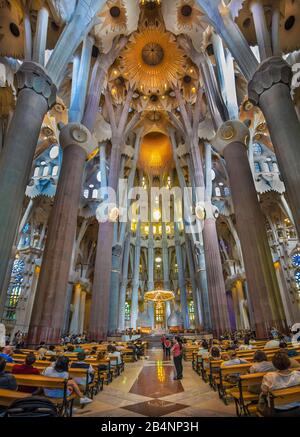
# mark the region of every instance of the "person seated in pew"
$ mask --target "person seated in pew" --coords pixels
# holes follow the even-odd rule
[[[87,355],[83,352],[79,352],[77,355],[78,361],[76,362],[77,361],[72,362],[70,368],[75,369],[85,369],[87,370],[89,375],[88,380],[88,384],[89,384],[93,381],[94,375],[94,370],[91,364],[85,362],[86,356]],[[76,377],[74,379],[78,385],[82,386],[86,389],[86,377]]]
[[[207,355],[205,354],[202,355],[203,358],[208,358],[209,361],[218,361],[222,359],[221,351],[219,347],[217,346],[212,346],[210,350]],[[209,363],[206,361],[204,361],[204,368],[207,369],[209,368]]]
[[[267,356],[265,352],[261,350],[257,350],[254,355],[253,360],[254,364],[250,367],[249,371],[251,374],[265,372],[274,371],[275,369],[273,363],[270,361],[268,361]]]
[[[45,360],[45,354],[46,354],[48,349],[47,348],[45,342],[41,342],[37,349],[37,359],[40,360]]]
[[[111,361],[111,367],[119,365],[122,363],[121,353],[118,351],[117,351],[115,346],[111,345],[109,345],[107,349],[108,351],[108,357],[111,358],[117,358],[117,360],[115,360]]]
[[[249,336],[245,336],[244,341],[239,347],[239,350],[250,350],[254,347],[250,344],[250,338]]]
[[[6,359],[2,357],[0,357],[0,389],[15,390],[13,391],[17,390],[17,383],[15,378],[12,374],[8,373],[5,372],[6,363],[7,363]]]
[[[300,367],[300,363],[292,357],[298,355],[296,351],[294,350],[289,350],[286,343],[282,341],[281,341],[279,345],[280,351],[286,353],[288,356],[290,360],[291,366],[290,364],[290,368],[297,369],[299,369]]]
[[[54,345],[50,345],[48,348],[47,352],[46,353],[47,355],[56,356],[55,346]]]
[[[33,353],[29,353],[26,357],[25,359],[25,363],[23,364],[15,364],[12,368],[12,374],[33,375],[39,375],[40,371],[32,365],[36,362],[36,358]],[[29,393],[34,393],[37,389],[34,387],[23,386],[19,386],[17,390],[22,392]]]
[[[79,344],[74,348],[73,352],[76,353],[78,353],[83,352],[84,354],[84,351],[81,345]]]
[[[206,353],[207,355],[209,346],[207,340],[205,340],[205,339],[201,341],[200,346],[198,350],[198,352],[203,358],[203,354]]]
[[[14,361],[12,357],[13,351],[11,346],[6,346],[4,347],[0,347],[0,357],[4,358],[8,363],[13,363]]]
[[[290,369],[290,360],[286,353],[282,352],[278,352],[273,356],[272,362],[276,370],[275,372],[270,372],[265,375],[263,379],[261,387],[263,395],[267,396],[270,391],[281,389],[288,388],[300,385],[300,371]],[[298,402],[278,406],[275,411],[275,415],[281,416],[285,414],[291,412],[293,416],[295,414],[300,415],[300,398]],[[264,414],[264,410],[260,412]],[[267,409],[265,409],[266,413],[267,415]]]
[[[247,364],[248,362],[246,359],[240,358],[237,356],[237,352],[235,351],[229,351],[226,358],[226,360],[224,356],[224,361],[222,362],[221,367],[231,366],[236,365],[243,364]]]
[[[68,379],[67,388],[67,395],[70,396],[74,392],[80,399],[80,404],[87,404],[93,401],[89,397],[84,396],[77,384],[73,379],[69,379],[69,375],[68,371],[69,365],[69,361],[68,357],[62,356],[57,358],[57,360],[54,366],[49,366],[43,371],[43,375],[48,377]],[[44,392],[46,397],[53,398],[63,398],[63,389],[48,389],[44,388]]]
[[[97,361],[102,361],[106,359],[107,357],[107,355],[105,351],[99,351],[97,357]],[[100,371],[107,371],[109,367],[109,363],[102,363],[98,365],[99,372]]]
[[[264,349],[273,348],[279,348],[280,341],[278,339],[274,339],[272,335],[269,336],[269,341],[265,344]]]

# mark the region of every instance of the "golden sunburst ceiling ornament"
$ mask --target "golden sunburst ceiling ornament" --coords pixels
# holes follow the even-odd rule
[[[168,32],[164,31],[162,27],[157,28],[148,28],[136,33],[132,36],[130,41],[122,54],[122,60],[124,75],[130,82],[131,86],[137,87],[140,92],[145,95],[149,95],[165,94],[168,89],[176,84],[178,78],[184,70],[185,56],[183,51],[177,44],[175,37]]]

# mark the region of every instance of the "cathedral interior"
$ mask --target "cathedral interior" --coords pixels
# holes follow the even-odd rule
[[[266,338],[272,326],[283,332],[299,320],[300,298],[300,247],[298,237],[300,226],[299,166],[300,162],[299,39],[300,4],[293,0],[107,0],[84,1],[80,0],[1,0],[0,6],[0,319],[12,337],[19,331],[25,334],[28,344],[57,343],[63,334],[85,334],[96,341],[131,330],[147,334],[166,331],[221,334],[238,330],[254,330],[258,338]],[[184,205],[190,213],[178,215],[178,191],[187,193]]]
[[[22,401],[41,389],[58,416],[73,416],[73,401],[77,400],[75,415],[90,417],[206,417],[259,415],[260,392],[269,398],[268,416],[300,412],[300,343],[288,335],[300,333],[300,0],[0,0],[0,414],[18,414],[10,402]],[[249,393],[250,378],[258,383],[261,391]],[[280,371],[293,380],[282,383]],[[264,370],[252,371],[263,360]]]

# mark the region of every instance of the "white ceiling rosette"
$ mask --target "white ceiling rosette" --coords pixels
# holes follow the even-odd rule
[[[199,6],[196,0],[164,0],[162,3],[162,13],[165,23],[166,29],[176,35],[183,34],[187,34],[192,40],[195,48],[200,51],[202,47],[202,41],[203,33],[208,25],[207,18]]]
[[[108,53],[111,49],[114,38],[119,35],[129,35],[137,30],[138,26],[140,10],[138,0],[109,0],[98,16],[99,22],[94,28],[94,36],[101,52]]]

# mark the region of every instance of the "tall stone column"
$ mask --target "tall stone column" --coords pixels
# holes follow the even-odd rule
[[[140,238],[140,221],[137,226],[136,237],[135,249],[134,266],[134,270],[132,284],[132,289],[131,312],[131,328],[136,329],[136,325],[138,316],[138,292],[139,288],[140,268],[141,243]]]
[[[81,293],[80,300],[80,307],[79,316],[78,329],[78,333],[81,334],[82,334],[84,330],[85,312],[86,302],[86,298],[87,294],[86,291],[82,291]]]
[[[227,303],[229,316],[230,323],[231,329],[232,331],[237,329],[236,318],[235,312],[234,309],[233,295],[232,290],[230,290],[226,292]]]
[[[125,330],[125,312],[126,294],[128,281],[129,263],[130,254],[131,240],[131,233],[130,233],[127,238],[125,244],[123,259],[122,274],[122,279],[120,288],[119,307],[119,331],[122,331],[121,332]]]
[[[187,235],[185,235],[185,242],[187,259],[192,289],[193,298],[195,311],[195,323],[197,330],[203,327],[202,305],[201,294],[201,290],[197,286],[196,277],[195,272],[194,261],[192,253],[191,243]]]
[[[300,125],[291,95],[291,86],[292,74],[291,67],[280,57],[271,57],[262,62],[253,77],[249,84],[249,99],[255,105],[260,107],[265,117],[275,151],[280,170],[286,189],[289,204],[293,214],[298,235],[300,235],[300,195],[299,191],[300,181],[299,165],[300,161]]]
[[[90,30],[94,23],[96,13],[104,6],[106,0],[78,0],[72,18],[66,25],[53,52],[45,69],[33,62],[24,62],[17,74],[17,86],[19,93],[14,113],[10,123],[5,142],[5,149],[1,155],[0,170],[0,202],[1,206],[0,215],[0,289],[1,293],[0,314],[2,314],[5,297],[2,292],[3,286],[20,215],[25,191],[29,177],[34,154],[44,116],[49,109],[54,105],[56,96],[56,87],[60,84],[67,66],[79,44]],[[26,57],[31,59],[31,41],[26,46]],[[26,22],[27,36],[30,41],[30,27],[27,16]]]
[[[187,297],[186,283],[185,279],[183,262],[182,251],[180,240],[180,236],[178,227],[178,223],[174,223],[175,239],[175,244],[176,256],[178,268],[178,283],[180,291],[181,310],[183,318],[184,324],[184,329],[189,329],[190,325],[189,321],[189,317]]]
[[[155,286],[154,279],[154,245],[153,228],[153,224],[149,222],[148,250],[148,282],[147,287],[149,292],[150,291],[154,290]],[[154,304],[153,302],[149,302],[147,303],[148,307],[148,312],[151,323],[152,328],[153,330],[155,326],[154,315]]]
[[[119,302],[119,284],[121,271],[121,267],[122,245],[117,244],[112,247],[112,268],[111,273],[110,294],[109,317],[109,324],[108,329],[110,333],[116,332],[118,327]]]
[[[76,284],[74,290],[73,307],[74,309],[72,315],[70,327],[70,333],[73,334],[79,334],[79,325],[80,309],[81,289],[81,288],[80,284]]]
[[[167,234],[166,229],[166,224],[162,222],[162,246],[163,266],[163,277],[164,287],[166,290],[170,290],[170,278],[169,263],[168,242]]]
[[[28,344],[36,344],[43,340],[49,343],[57,343],[60,337],[63,326],[67,295],[68,282],[71,265],[73,248],[77,224],[77,215],[82,185],[82,178],[86,157],[91,151],[91,136],[89,132],[82,124],[70,123],[61,130],[60,137],[60,143],[63,149],[63,161],[54,204],[50,216],[47,236],[40,276],[28,338]]]
[[[6,291],[3,286],[19,221],[21,214],[25,190],[28,182],[35,150],[38,140],[42,123],[46,112],[54,105],[56,97],[56,88],[44,69],[36,63],[25,61],[17,73],[18,101],[5,138],[5,146],[1,154],[0,167],[0,257],[0,289],[1,293],[0,308],[0,314],[2,314],[6,295]]]
[[[272,325],[276,325],[279,329],[283,328],[282,304],[279,298],[278,286],[272,258],[268,242],[263,215],[260,208],[247,153],[246,142],[249,137],[249,131],[245,125],[238,121],[228,121],[221,126],[216,137],[216,146],[223,155],[226,161],[235,211],[236,225],[241,244],[250,299],[254,314],[255,331],[258,337],[265,337]]]
[[[34,40],[33,53],[33,57],[32,55],[33,60],[43,66],[44,66],[45,62],[45,54],[47,39],[48,28],[49,16],[49,12],[44,0],[44,4],[41,7],[38,12],[37,19],[36,31]]]
[[[210,309],[213,332],[218,336],[230,329],[225,286],[222,267],[221,257],[219,248],[219,244],[216,226],[216,222],[211,209],[209,209],[204,224],[203,235],[205,251],[205,255],[207,271],[207,276],[209,295]]]

